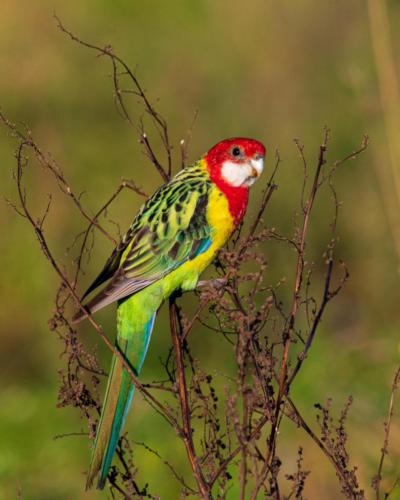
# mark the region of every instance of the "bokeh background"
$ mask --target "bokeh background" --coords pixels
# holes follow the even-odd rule
[[[324,124],[332,130],[328,158],[335,161],[358,147],[365,132],[371,137],[370,147],[360,158],[341,167],[335,180],[342,207],[339,223],[339,253],[350,269],[351,277],[343,293],[332,305],[296,384],[295,393],[300,407],[312,421],[315,411],[312,405],[331,396],[338,413],[350,394],[355,398],[349,418],[349,449],[369,498],[371,478],[377,468],[392,377],[399,361],[400,157],[400,111],[396,73],[400,70],[400,3],[380,0],[293,1],[239,0],[145,2],[93,0],[74,2],[2,0],[0,4],[0,106],[11,120],[28,123],[38,142],[56,158],[76,191],[85,191],[84,200],[95,211],[123,177],[136,179],[150,192],[160,181],[141,154],[135,137],[114,109],[109,65],[59,32],[52,16],[54,11],[70,29],[83,38],[103,46],[109,43],[131,64],[153,100],[159,99],[159,109],[167,117],[175,144],[185,135],[197,108],[199,112],[190,148],[191,161],[220,139],[232,135],[252,135],[266,142],[272,167],[274,150],[279,148],[283,162],[278,177],[279,188],[270,207],[268,223],[284,231],[290,229],[303,172],[292,140],[299,137],[311,162],[316,158]],[[58,499],[107,498],[107,493],[83,493],[84,473],[90,456],[85,436],[53,439],[57,435],[87,429],[73,409],[57,409],[57,370],[63,366],[58,339],[48,329],[57,281],[26,222],[1,201],[0,360],[0,498]],[[280,454],[294,468],[296,445],[304,444],[305,466],[313,471],[306,484],[305,497],[335,499],[340,496],[334,473],[314,445],[290,425],[287,429],[289,439]],[[165,457],[184,463],[184,451],[158,417],[139,398],[127,425],[135,439],[160,448]],[[47,222],[46,233],[59,258],[73,260],[64,250],[84,224],[69,203],[60,201]],[[164,464],[142,452],[140,479],[152,483],[162,498],[177,498],[177,488]],[[2,129],[0,133],[0,191],[8,198],[16,197],[12,177],[14,141]],[[320,212],[311,225],[310,256],[320,259],[329,234],[327,223],[331,208],[329,199],[320,199]],[[166,352],[170,341],[161,315],[143,376],[148,379],[160,377],[159,355]],[[226,345],[198,329],[199,342],[193,344],[197,356],[220,366],[228,356]],[[396,403],[390,452],[384,471],[392,481],[400,471],[400,427]],[[47,192],[53,188],[38,169],[29,178],[32,207],[40,207]],[[114,217],[126,228],[140,202],[127,192],[113,210]],[[293,277],[293,260],[271,248],[271,275]],[[99,240],[89,274],[93,274],[111,250],[108,242]],[[109,309],[101,318],[112,329],[113,315]],[[87,327],[82,327],[82,335],[91,338],[96,334]],[[262,186],[256,186],[252,203],[257,202]],[[100,345],[99,350],[107,365],[109,355]]]

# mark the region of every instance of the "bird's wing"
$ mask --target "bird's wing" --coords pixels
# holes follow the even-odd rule
[[[132,242],[132,238],[135,233],[139,221],[136,218],[131,226],[125,234],[119,243],[115,248],[110,256],[107,260],[101,272],[100,273],[85,292],[81,298],[82,301],[93,291],[101,285],[110,279],[115,274],[118,269],[120,265],[122,256],[128,245]]]
[[[143,206],[128,232],[108,260],[103,270],[86,292],[84,297],[98,286],[111,277],[111,281],[87,305],[87,309],[94,312],[113,302],[135,293],[161,278],[186,261],[192,259],[207,249],[211,243],[211,228],[207,221],[206,213],[210,188],[210,182],[193,177],[183,179],[179,178],[161,187]],[[85,313],[79,312],[72,318],[76,323],[85,317]]]

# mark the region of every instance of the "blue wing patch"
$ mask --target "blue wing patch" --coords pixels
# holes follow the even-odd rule
[[[199,255],[204,252],[211,246],[212,241],[211,237],[206,239],[200,240],[198,245],[196,245],[196,247],[192,249],[190,256],[190,260],[194,259],[195,258]]]

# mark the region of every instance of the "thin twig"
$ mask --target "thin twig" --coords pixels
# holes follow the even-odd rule
[[[169,300],[170,326],[172,339],[175,355],[181,409],[183,432],[183,437],[191,467],[202,496],[207,499],[211,498],[211,490],[209,485],[205,479],[199,465],[193,442],[191,422],[191,411],[189,405],[188,393],[186,383],[186,379],[182,348],[178,324],[178,314],[175,296],[173,294]]]

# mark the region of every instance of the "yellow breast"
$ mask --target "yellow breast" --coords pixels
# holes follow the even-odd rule
[[[234,221],[229,210],[228,202],[225,196],[217,187],[213,186],[210,193],[207,211],[207,220],[212,229],[211,235],[212,241],[210,247],[192,260],[186,262],[168,276],[169,280],[165,280],[165,288],[164,292],[166,296],[173,290],[180,287],[184,290],[190,290],[196,287],[199,276],[214,258],[217,252],[227,241],[231,235],[234,229]]]
[[[218,188],[214,186],[209,197],[209,203],[207,213],[207,218],[213,230],[213,242],[212,246],[216,250],[226,243],[226,242],[234,230],[234,220],[230,212],[227,198]]]
[[[187,269],[196,269],[199,273],[203,271],[215,257],[216,253],[228,240],[234,229],[234,222],[229,210],[228,202],[225,196],[217,187],[213,187],[209,197],[209,202],[207,210],[207,219],[212,229],[212,243],[208,249],[192,260],[186,263]]]

